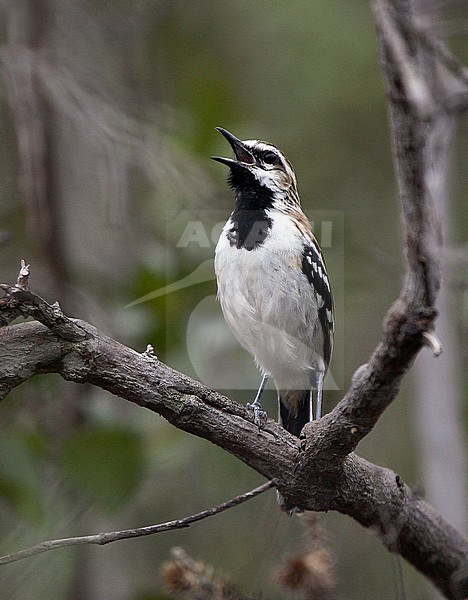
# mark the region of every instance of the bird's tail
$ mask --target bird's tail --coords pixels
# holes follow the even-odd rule
[[[302,430],[305,425],[312,420],[312,408],[310,405],[310,394],[309,390],[296,390],[292,391],[279,391],[279,420],[282,426],[289,432],[298,437],[299,437]],[[303,511],[293,503],[289,502],[278,492],[278,503],[281,509],[291,515]]]
[[[299,437],[302,430],[305,425],[312,420],[310,401],[310,394],[309,390],[295,390],[291,391],[279,391],[279,419],[282,426],[289,432],[298,437]]]

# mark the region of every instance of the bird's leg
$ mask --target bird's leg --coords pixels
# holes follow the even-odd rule
[[[322,395],[324,376],[324,371],[316,371],[316,402],[315,421],[321,418],[322,399]]]
[[[265,387],[268,379],[268,375],[264,373],[254,401],[251,405],[249,402],[246,406],[248,409],[252,409],[254,413],[254,423],[260,428],[262,424],[266,421],[267,417],[267,413],[261,409],[261,400],[263,393]]]

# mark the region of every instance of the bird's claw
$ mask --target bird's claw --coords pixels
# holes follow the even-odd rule
[[[251,404],[250,403],[246,404],[246,408],[253,411],[253,416],[254,424],[260,429],[265,425],[268,417],[267,412],[262,410],[260,402],[255,402]]]

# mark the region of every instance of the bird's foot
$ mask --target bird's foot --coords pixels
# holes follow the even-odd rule
[[[260,402],[254,401],[252,404],[248,403],[246,404],[246,408],[253,411],[253,416],[254,424],[260,429],[265,425],[268,417],[267,412],[262,409]]]

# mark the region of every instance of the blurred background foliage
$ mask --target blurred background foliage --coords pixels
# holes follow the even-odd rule
[[[403,269],[400,230],[383,89],[371,10],[364,0],[267,1],[99,0],[2,0],[0,62],[2,78],[0,164],[0,229],[1,281],[14,282],[22,256],[32,264],[32,287],[50,302],[58,300],[69,315],[86,319],[108,334],[142,352],[150,342],[162,360],[243,402],[250,400],[259,377],[250,359],[229,335],[216,302],[212,263],[216,234],[232,208],[232,195],[225,184],[226,171],[207,158],[229,151],[213,127],[221,125],[242,138],[262,138],[281,146],[296,168],[304,207],[320,233],[324,222],[332,222],[332,236],[325,252],[337,299],[337,345],[326,404],[330,410],[380,337],[382,317],[399,292]],[[0,410],[0,526],[2,555],[49,538],[140,526],[189,515],[260,484],[261,478],[234,458],[206,442],[176,430],[156,415],[91,387],[75,385],[49,375],[35,378],[11,393]],[[189,529],[97,548],[64,549],[1,568],[0,599],[151,600],[166,598],[158,573],[172,546],[182,546],[193,556],[232,576],[247,594],[271,599],[284,597],[271,576],[284,556],[301,548],[301,521],[279,513],[273,492]],[[460,362],[453,386],[460,398],[467,388],[466,357],[468,310],[466,260],[468,138],[466,117],[459,129],[453,163],[453,204],[447,208],[447,251],[444,260],[445,283],[453,300],[454,339],[450,341]],[[340,600],[395,597],[394,560],[372,536],[343,515],[323,515],[335,558]],[[367,459],[392,468],[424,493],[423,462],[414,398],[416,381],[408,376],[399,397],[358,450]],[[443,28],[460,59],[468,59],[466,3],[449,2]],[[403,572],[407,598],[432,598],[428,584],[405,564]],[[460,407],[458,425],[466,431],[466,408]],[[274,391],[264,405],[275,415]],[[443,356],[431,367],[444,372]]]

